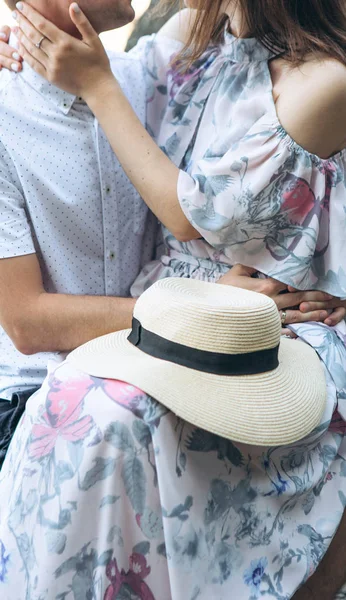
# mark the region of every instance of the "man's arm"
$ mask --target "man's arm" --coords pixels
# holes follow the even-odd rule
[[[96,297],[46,293],[43,286],[39,264],[35,253],[24,256],[0,259],[0,323],[19,351],[25,354],[33,354],[43,352],[69,351],[94,338],[111,332],[130,327],[135,300],[130,298]]]

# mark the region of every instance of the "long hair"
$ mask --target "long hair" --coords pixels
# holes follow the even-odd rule
[[[346,65],[346,0],[236,0],[235,4],[241,8],[244,16],[244,26],[251,37],[261,40],[267,47],[282,49],[287,59],[297,64],[301,63],[308,54],[317,55],[323,53],[338,60]],[[210,44],[219,42],[228,17],[221,14],[221,9],[224,4],[224,0],[197,0],[196,5],[197,11],[186,47],[179,58],[188,66],[202,54]],[[174,0],[161,0],[161,6],[171,6]]]

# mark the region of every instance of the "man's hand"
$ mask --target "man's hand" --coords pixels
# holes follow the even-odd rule
[[[343,302],[323,292],[313,291],[298,291],[282,283],[271,278],[261,279],[256,279],[251,276],[258,272],[252,268],[246,267],[242,265],[236,265],[225,275],[220,279],[218,283],[237,287],[264,294],[272,298],[280,311],[285,311],[286,315],[284,324],[287,325],[313,321],[323,322],[329,325],[335,325],[345,317],[346,311],[342,306]],[[295,308],[299,306],[299,311]],[[302,306],[304,310],[300,310]]]
[[[327,309],[331,314],[325,321],[325,325],[334,326],[346,317],[346,300],[341,300],[332,296],[331,299],[325,302],[313,301],[304,301],[300,304],[299,309],[303,314],[306,314],[314,311],[323,310]],[[293,292],[297,291],[289,286],[288,289],[289,292]]]
[[[15,72],[21,71],[22,67],[22,58],[19,54],[16,48],[12,47],[8,44],[11,31],[8,26],[2,26],[0,29],[0,69],[4,67]]]

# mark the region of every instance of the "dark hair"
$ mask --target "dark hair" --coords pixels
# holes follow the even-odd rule
[[[287,59],[297,64],[301,63],[308,53],[318,55],[322,52],[346,65],[346,0],[237,0],[237,4],[241,8],[244,15],[244,25],[251,36],[261,40],[267,47],[282,49]],[[220,41],[223,28],[229,18],[219,13],[225,1],[221,0],[196,0],[197,15],[184,51],[182,55],[184,62],[189,65],[201,55],[210,43],[216,43]],[[161,6],[171,6],[174,0],[161,0]]]

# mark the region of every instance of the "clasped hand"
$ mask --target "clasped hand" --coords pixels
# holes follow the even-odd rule
[[[335,326],[346,317],[346,303],[337,298],[323,292],[315,291],[298,291],[293,288],[271,278],[262,279],[254,278],[253,277],[257,270],[241,265],[236,265],[218,281],[220,284],[231,285],[264,294],[272,298],[280,311],[284,310],[286,314],[285,321],[285,325],[295,324],[313,321],[322,322],[329,326]],[[283,329],[283,333],[290,335],[290,330]]]

